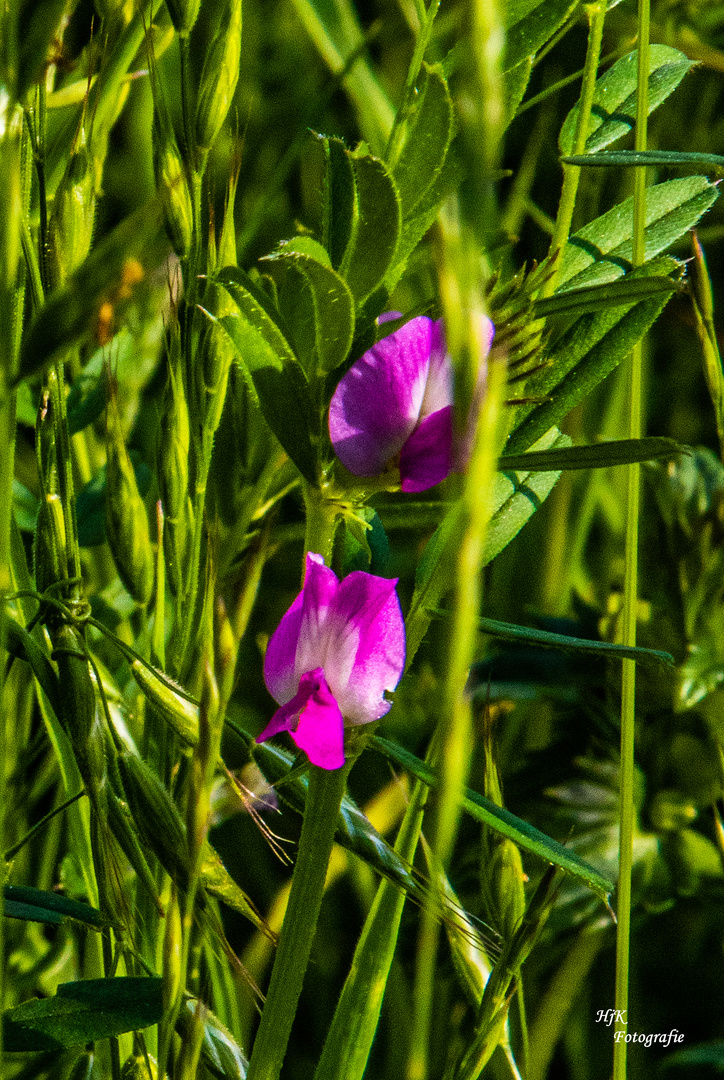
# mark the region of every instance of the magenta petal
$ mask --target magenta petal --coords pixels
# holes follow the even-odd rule
[[[403,672],[405,659],[405,627],[396,590],[396,580],[383,578],[357,571],[349,575],[341,583],[329,616],[329,646],[325,667],[325,676],[347,722],[351,724],[364,724],[378,719],[389,711],[390,702],[385,699],[384,693],[395,689]]]
[[[277,628],[269,640],[264,661],[264,680],[269,691],[276,701],[283,704],[293,698],[298,686],[298,681],[295,669],[296,652],[300,634],[302,619],[303,592],[301,591],[281,620]]]
[[[269,641],[264,662],[264,677],[267,688],[278,703],[285,704],[296,694],[302,672],[323,666],[326,643],[324,623],[329,604],[338,587],[338,581],[333,572],[324,566],[321,556],[310,553],[307,557],[305,584],[287,612]]]
[[[400,468],[401,490],[408,493],[424,491],[439,483],[449,475],[453,466],[453,413],[452,406],[448,406],[422,420],[405,444],[400,455]]]
[[[306,753],[312,764],[328,770],[339,769],[344,763],[344,720],[338,705],[323,676],[315,691],[310,697],[301,714],[295,731],[291,732],[292,737],[297,746]]]
[[[422,316],[412,320],[380,341],[363,355],[340,381],[331,402],[329,416],[330,437],[336,454],[349,471],[358,476],[371,476],[384,472],[391,460],[399,453],[418,420],[427,381],[433,323],[429,318]]]
[[[287,731],[298,747],[306,753],[312,763],[324,769],[336,769],[344,765],[344,721],[338,705],[326,682],[323,670],[319,668],[314,671],[303,674],[300,680],[299,690],[292,700],[278,709],[267,726],[255,741],[260,743],[282,731]]]

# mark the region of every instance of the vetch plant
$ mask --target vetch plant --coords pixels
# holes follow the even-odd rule
[[[456,436],[453,409],[453,368],[446,344],[443,322],[420,315],[382,339],[360,357],[340,381],[330,403],[329,428],[332,445],[342,464],[356,476],[373,477],[398,466],[402,492],[422,492],[441,482],[454,470],[464,469],[469,456],[478,407],[486,386],[487,360],[494,333],[494,325],[486,316],[481,319],[479,370],[477,390],[465,434]],[[395,312],[384,317],[384,321],[397,316]]]
[[[288,731],[297,746],[304,750],[312,763],[325,769],[338,769],[344,764],[344,726],[369,724],[387,714],[392,704],[383,694],[396,688],[405,664],[405,625],[395,589],[397,581],[356,570],[340,582],[318,554],[307,554],[305,585],[282,619],[267,648],[264,670],[266,685],[281,706],[256,741],[262,742],[281,731]]]

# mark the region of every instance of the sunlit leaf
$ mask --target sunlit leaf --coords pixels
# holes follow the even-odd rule
[[[634,51],[618,60],[596,83],[585,150],[587,154],[595,153],[635,128],[637,104],[637,52]],[[651,44],[649,51],[648,109],[649,115],[670,95],[694,64],[687,57],[677,50],[664,45]],[[580,107],[576,105],[568,115],[561,129],[559,140],[560,151],[564,157],[572,153]]]

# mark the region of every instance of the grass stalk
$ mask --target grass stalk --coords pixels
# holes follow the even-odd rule
[[[349,766],[329,771],[311,765],[309,788],[292,885],[266,1000],[248,1068],[247,1080],[277,1080],[283,1063],[314,939],[330,855],[332,850],[339,811]]]
[[[635,687],[636,663],[624,659],[622,672],[620,814],[615,994],[616,1021],[614,1035],[613,1080],[625,1080],[627,1055],[626,1043],[631,923],[631,880],[633,859],[634,801]],[[633,464],[628,471],[623,618],[623,639],[625,645],[634,646],[636,642],[636,627],[638,564],[638,526],[640,491],[640,465]],[[637,106],[635,150],[645,152],[647,145],[650,0],[639,0],[638,29]],[[643,345],[642,341],[634,348],[630,362],[628,438],[640,438],[642,431],[642,389]],[[633,259],[635,267],[645,261],[646,169],[635,169]]]
[[[606,7],[604,0],[599,0],[595,3],[584,5],[589,22],[588,43],[583,75],[577,126],[574,140],[575,154],[583,154],[589,131],[589,122],[599,64]],[[555,291],[564,247],[570,233],[581,170],[579,166],[564,165],[564,179],[555,226],[549,249],[549,257],[555,260],[554,271],[544,285],[541,295],[550,297]]]

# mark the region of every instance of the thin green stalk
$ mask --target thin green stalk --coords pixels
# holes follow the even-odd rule
[[[585,7],[589,22],[589,32],[586,59],[584,69],[577,125],[574,144],[576,154],[583,153],[589,130],[589,122],[600,58],[603,29],[606,11],[605,0],[598,1]],[[549,249],[549,256],[555,260],[554,270],[541,291],[542,297],[554,294],[561,264],[564,246],[568,239],[574,211],[580,174],[580,166],[564,165],[564,181],[554,231]]]
[[[408,70],[400,107],[396,113],[385,152],[384,157],[388,164],[392,167],[396,164],[402,145],[401,137],[404,129],[404,122],[407,117],[414,98],[415,86],[430,39],[435,18],[440,4],[440,0],[431,0],[426,12],[423,7],[423,15],[412,58]]]
[[[633,661],[623,661],[621,719],[621,750],[619,861],[615,998],[616,1020],[614,1036],[613,1080],[625,1080],[627,1052],[625,1036],[627,1024],[631,914],[631,881],[633,858],[634,811],[635,667]],[[623,640],[625,645],[634,646],[636,642],[638,527],[640,484],[640,465],[630,465],[628,477],[623,615]],[[645,152],[647,144],[650,0],[639,0],[638,25],[637,108],[635,150]],[[642,341],[633,350],[630,367],[628,436],[640,439],[642,428],[642,387],[643,345]],[[633,259],[634,266],[643,264],[645,256],[646,170],[635,169]]]
[[[310,766],[310,780],[298,852],[289,899],[265,1004],[247,1072],[247,1080],[277,1080],[283,1063],[316,930],[329,859],[333,845],[339,811],[349,766],[330,771]]]
[[[354,958],[325,1041],[323,1053],[316,1070],[313,1080],[362,1080],[377,1027],[398,937],[401,919],[407,895],[399,887],[384,878],[380,883],[355,950]],[[414,860],[429,790],[418,780],[410,797],[410,801],[395,844],[395,851],[409,864]]]

